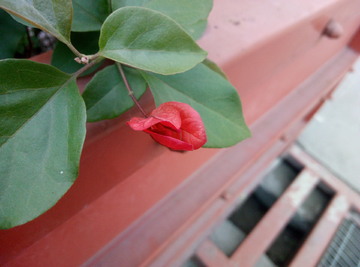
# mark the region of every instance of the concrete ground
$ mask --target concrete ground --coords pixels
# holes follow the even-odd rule
[[[336,176],[344,181],[357,191],[360,192],[360,59],[354,64],[354,71],[347,74],[345,78],[334,92],[332,100],[326,102],[320,110],[315,115],[309,124],[298,138],[297,142],[307,153],[316,159]]]

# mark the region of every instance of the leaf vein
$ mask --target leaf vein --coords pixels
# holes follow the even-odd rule
[[[29,121],[41,111],[43,107],[57,95],[61,89],[70,83],[70,81],[76,76],[72,76],[72,77],[59,87],[59,89],[49,98],[47,102],[45,102],[43,106],[38,109],[38,111],[33,114],[27,121],[23,123],[21,127],[14,132],[15,133],[10,136],[12,137],[8,139],[3,143],[2,143],[0,147],[4,146],[7,142],[21,130]]]

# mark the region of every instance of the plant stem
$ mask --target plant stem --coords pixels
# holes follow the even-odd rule
[[[134,93],[131,89],[128,82],[122,67],[120,63],[116,62],[116,64],[121,75],[124,81],[126,87],[129,93],[129,95],[132,99],[141,112],[145,117],[145,118],[149,118],[148,117],[146,113],[142,108],[136,99],[134,95]]]
[[[110,0],[108,0],[108,11],[110,15],[112,12],[112,1]]]
[[[29,28],[31,27],[26,27],[26,31],[29,44],[29,48],[27,49],[29,49],[28,54],[29,59],[32,55],[33,45],[32,39],[31,41],[30,30]]]
[[[90,62],[95,60],[99,57],[102,57],[98,54],[100,53],[96,53],[96,54],[88,56],[89,58],[89,60]]]
[[[76,56],[80,58],[84,56],[84,55],[79,52],[71,43],[66,43],[66,44],[69,48]]]
[[[100,62],[103,58],[101,57],[97,57],[96,59],[92,61],[88,64],[83,67],[73,74],[73,77],[77,77],[95,65]]]

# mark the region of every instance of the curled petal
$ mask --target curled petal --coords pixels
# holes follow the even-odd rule
[[[181,140],[182,134],[180,128],[179,130],[175,130],[159,123],[148,129],[147,129],[143,131],[150,134],[152,133],[156,133],[162,135],[168,136]]]
[[[175,129],[180,129],[182,123],[180,113],[178,109],[177,109],[174,105],[168,104],[173,102],[166,102],[158,107],[158,108],[152,111],[150,115],[152,117],[162,120],[161,124]]]
[[[150,134],[154,140],[174,150],[186,150],[188,151],[200,148],[202,146],[206,143],[207,139],[204,125],[200,116],[190,105],[178,102],[165,102],[156,109],[152,111],[149,118],[145,118],[133,117],[127,124],[133,129],[139,131],[143,131]]]
[[[152,117],[146,118],[134,117],[129,121],[126,123],[134,130],[139,131],[143,131],[147,129],[152,127],[152,126],[161,122],[162,122],[162,120],[157,118]]]
[[[194,145],[194,149],[197,149],[203,146],[207,142],[207,138],[204,125],[200,116],[197,111],[196,111],[187,104],[179,102],[167,102],[170,103],[179,110],[182,123],[181,128],[183,141]]]
[[[159,123],[175,130],[180,131],[181,121],[180,113],[175,107],[171,106],[166,106],[160,105],[157,109],[153,110],[148,118],[144,118],[136,117],[132,118],[127,124],[133,129],[138,131],[142,131],[151,127]]]
[[[155,133],[150,133],[151,137],[156,141],[161,144],[174,150],[179,150],[192,151],[194,150],[194,146],[178,139],[174,138],[170,136],[166,136]]]

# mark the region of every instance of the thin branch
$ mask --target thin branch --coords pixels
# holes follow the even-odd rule
[[[89,55],[88,57],[89,61],[93,61],[98,59],[97,58],[101,57],[99,53],[99,52],[93,55]],[[101,61],[103,58],[102,56],[102,58]]]
[[[134,95],[134,93],[131,89],[128,82],[122,67],[120,63],[116,62],[116,64],[121,75],[124,81],[126,87],[129,93],[129,95],[132,99],[141,112],[144,116],[145,118],[149,118],[148,117],[146,113],[142,108],[136,99]]]
[[[66,44],[69,48],[76,56],[80,58],[84,56],[84,55],[79,52],[71,43],[66,43]]]
[[[31,57],[32,55],[33,48],[33,44],[30,34],[30,27],[26,27],[26,31],[29,44],[29,48],[27,49],[29,49],[28,53],[28,57]]]
[[[100,62],[103,58],[101,57],[97,57],[96,59],[92,61],[88,64],[83,67],[73,74],[73,77],[77,77],[95,65]]]

